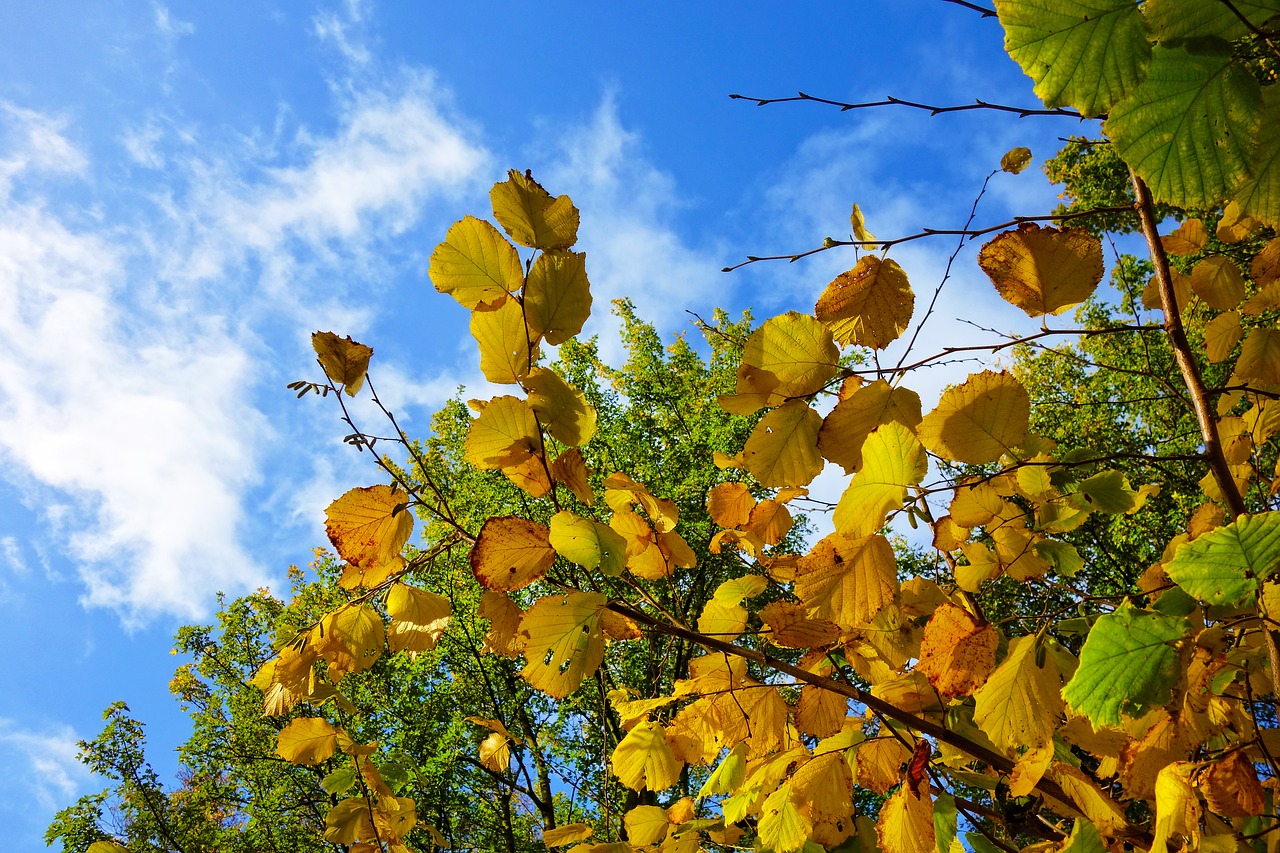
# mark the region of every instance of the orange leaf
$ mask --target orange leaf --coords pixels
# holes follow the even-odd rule
[[[404,564],[401,552],[413,530],[413,516],[406,508],[408,496],[388,485],[351,489],[326,509],[326,531],[339,556],[357,570],[353,582],[348,587],[356,585],[375,586]]]
[[[491,517],[484,524],[471,551],[470,563],[476,579],[488,589],[509,591],[523,588],[543,576],[556,557],[556,552],[550,545],[548,527],[515,516]]]
[[[1103,274],[1103,261],[1100,241],[1085,230],[1042,228],[1033,223],[1022,223],[1017,230],[1003,233],[984,245],[979,254],[978,263],[991,279],[1001,296],[1033,317],[1058,313],[1087,299],[1100,282]]]
[[[827,286],[815,306],[814,316],[830,328],[835,340],[843,344],[881,349],[899,337],[909,324],[914,309],[914,298],[906,274],[895,261],[868,254],[862,257],[853,269],[841,274]]]
[[[342,338],[331,332],[315,332],[312,336],[312,343],[327,377],[333,382],[343,386],[348,396],[354,396],[362,386],[366,375],[369,361],[373,353],[372,348],[354,341],[349,336]]]
[[[949,603],[942,603],[925,627],[917,669],[925,674],[931,683],[943,697],[968,695],[984,684],[994,665],[999,636],[995,628],[987,624],[982,624],[966,610]]]

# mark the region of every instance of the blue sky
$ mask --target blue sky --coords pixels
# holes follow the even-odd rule
[[[790,309],[809,310],[822,287],[854,257],[829,251],[797,264],[758,264],[728,275],[719,270],[749,255],[797,252],[846,235],[853,201],[880,237],[962,225],[979,185],[1009,147],[1030,146],[1039,165],[1076,123],[977,113],[933,117],[903,108],[844,112],[805,103],[761,108],[726,96],[809,93],[852,102],[895,96],[944,104],[975,99],[1032,105],[1031,85],[1001,51],[999,25],[941,0],[863,0],[854,3],[604,4],[377,2],[10,1],[0,6],[0,629],[5,654],[0,702],[0,767],[12,783],[1,808],[11,849],[34,849],[54,810],[103,785],[76,766],[74,741],[98,734],[102,709],[120,698],[148,723],[153,754],[162,772],[186,730],[166,688],[177,661],[168,652],[175,627],[211,616],[219,590],[233,596],[263,585],[282,589],[285,570],[323,542],[323,506],[376,474],[340,442],[342,427],[321,400],[295,401],[285,383],[315,376],[309,333],[329,328],[375,346],[374,381],[412,433],[461,385],[482,386],[463,311],[430,288],[425,262],[454,219],[487,213],[487,189],[510,168],[528,169],[554,193],[569,193],[582,211],[582,237],[598,310],[588,329],[617,353],[607,301],[625,295],[667,335],[690,329],[687,311],[753,307],[759,320]],[[954,317],[1010,329],[1022,320],[996,300],[972,263],[961,263],[923,337],[922,354],[974,334]],[[1055,194],[1035,169],[994,179],[977,217],[984,224],[1047,210]],[[936,288],[953,242],[919,241],[894,252],[921,295]],[[968,369],[931,372],[914,385],[927,396]]]

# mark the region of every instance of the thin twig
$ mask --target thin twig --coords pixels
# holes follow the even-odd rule
[[[983,18],[987,18],[998,17],[995,10],[989,9],[967,1],[968,0],[941,0],[941,2],[950,3],[964,7],[980,13]]]
[[[972,104],[965,104],[938,106],[911,101],[891,96],[879,101],[851,103],[809,95],[799,91],[795,96],[766,98],[734,94],[728,95],[732,99],[754,101],[758,107],[789,102],[808,102],[834,106],[844,111],[892,106],[900,106],[927,111],[932,116],[947,113],[978,110],[989,110],[1016,114],[1020,117],[1041,116],[1061,116],[1084,120],[1085,116],[1074,110],[1059,108],[1052,109],[1019,107],[990,103],[977,98]]]

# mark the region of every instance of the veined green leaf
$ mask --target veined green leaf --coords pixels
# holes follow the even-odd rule
[[[1280,510],[1246,517],[1202,536],[1180,548],[1164,568],[1170,577],[1190,594],[1212,605],[1237,606],[1253,601],[1260,583],[1280,568]]]

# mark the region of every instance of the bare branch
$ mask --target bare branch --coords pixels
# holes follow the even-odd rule
[[[758,107],[789,102],[809,102],[837,107],[841,111],[892,106],[900,106],[926,111],[932,116],[948,113],[978,110],[988,110],[1011,113],[1021,118],[1033,116],[1060,116],[1085,120],[1082,114],[1074,110],[1059,108],[1052,109],[1021,107],[997,104],[977,99],[971,104],[948,105],[940,106],[911,101],[891,96],[879,101],[851,103],[809,95],[799,91],[795,96],[766,98],[734,94],[728,95],[732,99],[754,101]]]
[[[989,9],[967,1],[968,0],[941,0],[941,2],[950,3],[964,7],[980,13],[983,18],[992,18],[998,16],[995,10]]]

